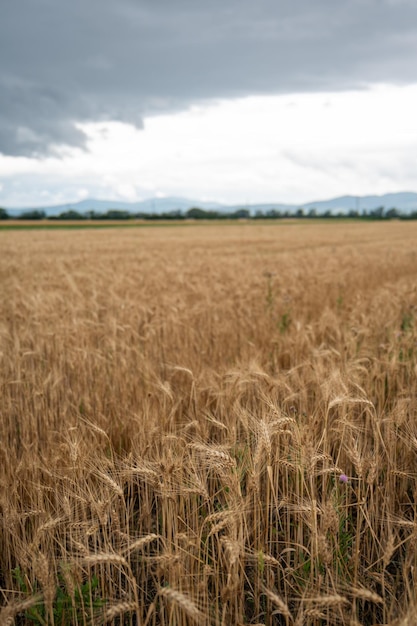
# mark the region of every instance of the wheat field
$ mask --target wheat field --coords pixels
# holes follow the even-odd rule
[[[417,611],[417,224],[413,223],[309,223],[189,225],[83,231],[47,230],[0,232],[0,624],[182,626],[275,625],[293,626],[415,624]]]

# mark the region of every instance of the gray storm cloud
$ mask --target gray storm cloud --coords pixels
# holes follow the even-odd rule
[[[0,23],[0,152],[10,155],[41,156],[52,152],[60,145],[86,147],[86,137],[75,124],[80,122],[110,119],[125,121],[141,127],[144,116],[185,108],[194,102],[249,95],[364,88],[371,83],[382,82],[399,84],[417,82],[417,3],[404,0],[261,0],[213,0],[209,2],[196,0],[71,0],[3,0]]]

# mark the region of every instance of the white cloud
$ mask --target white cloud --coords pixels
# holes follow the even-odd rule
[[[89,190],[86,188],[80,188],[82,189],[78,189],[77,194],[78,199],[81,200],[85,199],[89,197]]]
[[[88,195],[133,200],[156,195],[181,195],[198,199],[207,198],[235,203],[278,201],[299,203],[346,193],[358,194],[379,193],[416,188],[417,166],[413,157],[417,149],[417,86],[399,87],[381,85],[365,91],[316,94],[292,94],[285,96],[251,97],[238,100],[222,100],[208,106],[200,105],[180,113],[146,118],[143,131],[117,121],[82,125],[81,130],[88,135],[89,153],[72,148],[63,159],[49,158],[42,161],[24,158],[0,157],[0,179],[28,180],[33,186],[34,203],[38,189],[46,187],[47,180],[70,190],[69,202]]]
[[[133,201],[137,200],[137,194],[135,186],[132,184],[126,183],[116,184],[116,189],[117,197],[129,201]]]

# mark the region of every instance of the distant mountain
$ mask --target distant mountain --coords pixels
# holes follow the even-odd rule
[[[10,216],[18,216],[27,211],[34,210],[42,210],[49,216],[57,215],[69,210],[74,210],[82,214],[92,211],[99,213],[104,213],[112,209],[128,211],[132,213],[167,213],[178,210],[184,212],[193,207],[198,207],[205,210],[210,210],[230,212],[243,208],[249,209],[253,215],[258,211],[265,212],[271,210],[293,213],[302,207],[306,213],[315,208],[318,215],[328,211],[335,213],[340,212],[347,213],[351,210],[371,211],[382,206],[386,209],[395,208],[405,213],[417,210],[417,192],[400,192],[381,195],[359,196],[348,195],[326,200],[315,201],[302,204],[285,204],[276,202],[247,205],[240,204],[234,205],[229,205],[213,202],[207,202],[179,197],[153,198],[137,202],[130,202],[89,199],[73,203],[67,203],[62,205],[29,207],[18,209],[7,209]]]
[[[334,198],[327,200],[314,201],[296,205],[292,204],[268,203],[250,205],[251,214],[255,214],[257,211],[264,212],[275,209],[276,211],[295,213],[299,208],[303,208],[306,213],[312,209],[316,209],[317,214],[322,214],[328,211],[335,213],[342,212],[347,214],[350,210],[367,211],[371,211],[382,206],[387,210],[391,208],[395,208],[405,213],[408,213],[417,210],[417,192],[401,192],[381,195],[365,196],[356,196],[348,195]],[[242,205],[223,207],[223,209],[231,211],[242,207]]]
[[[347,195],[328,200],[312,202],[302,205],[304,209],[309,210],[316,207],[318,214],[329,210],[335,212],[339,211],[348,212],[351,210],[357,210],[361,212],[365,210],[369,211],[383,206],[385,209],[396,208],[405,213],[417,210],[417,193],[413,192],[401,192],[397,193],[390,193],[382,195],[356,196]]]
[[[207,210],[221,210],[223,205],[213,202],[206,202],[176,197],[168,197],[164,198],[151,198],[146,200],[135,202],[130,202],[107,200],[88,199],[77,202],[51,206],[44,206],[28,207],[16,209],[6,209],[10,216],[18,216],[25,212],[35,210],[44,211],[47,216],[54,216],[67,211],[72,210],[76,211],[82,214],[92,211],[99,213],[104,213],[111,209],[128,211],[132,213],[165,213],[177,210],[186,211],[193,207],[197,207]]]
[[[252,213],[259,211],[263,212],[275,209],[282,212],[286,211],[290,212],[294,212],[302,207],[306,213],[312,209],[316,209],[317,214],[322,214],[328,211],[335,213],[341,212],[347,214],[350,210],[367,211],[371,211],[382,206],[387,210],[394,207],[404,213],[408,213],[417,210],[417,192],[400,192],[381,195],[359,196],[347,195],[334,198],[327,200],[321,200],[295,205],[288,204],[270,203],[251,205],[250,208]],[[242,207],[227,207],[233,209]]]

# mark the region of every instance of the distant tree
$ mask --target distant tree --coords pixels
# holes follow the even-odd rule
[[[169,220],[182,220],[184,219],[184,215],[183,215],[181,210],[177,209],[163,214],[163,218]]]
[[[391,208],[386,212],[385,217],[388,219],[395,219],[400,217],[400,213],[395,207]]]
[[[248,218],[250,217],[250,211],[247,209],[243,209],[243,208],[237,210],[231,214],[230,213],[230,217],[233,219],[237,219]]]
[[[278,219],[283,217],[283,216],[280,211],[279,211],[276,209],[271,209],[269,210],[268,210],[265,216],[266,218],[271,219]]]
[[[311,218],[316,218],[317,216],[317,212],[316,208],[313,207],[312,209],[311,207],[308,213],[308,217]]]
[[[102,219],[117,220],[125,220],[130,219],[134,216],[128,211],[124,210],[110,209],[103,216],[102,214]]]
[[[86,219],[84,215],[74,210],[69,210],[59,214],[56,218],[56,219],[61,220],[81,220]]]
[[[200,208],[196,207],[192,207],[185,214],[187,218],[198,219],[207,219],[209,213]]]
[[[185,217],[180,209],[176,209],[171,211],[162,213],[137,213],[133,216],[138,219],[142,219],[154,221],[169,220],[181,220],[185,219]]]
[[[185,217],[187,217],[196,220],[213,220],[218,219],[225,216],[221,214],[216,211],[205,211],[197,207],[193,207],[186,212]]]
[[[384,217],[384,206],[381,206],[376,208],[370,212],[370,216],[374,219],[383,219]]]
[[[304,217],[304,209],[302,208],[298,208],[295,214],[295,215],[297,218],[301,218]]]
[[[18,219],[25,220],[40,220],[45,219],[46,215],[46,213],[42,210],[34,210],[30,211],[27,211],[20,215]]]
[[[86,215],[87,219],[94,220],[99,220],[103,219],[103,214],[95,212],[94,210],[91,210],[86,213]]]
[[[0,220],[5,220],[9,219],[10,216],[4,208],[0,208]]]

